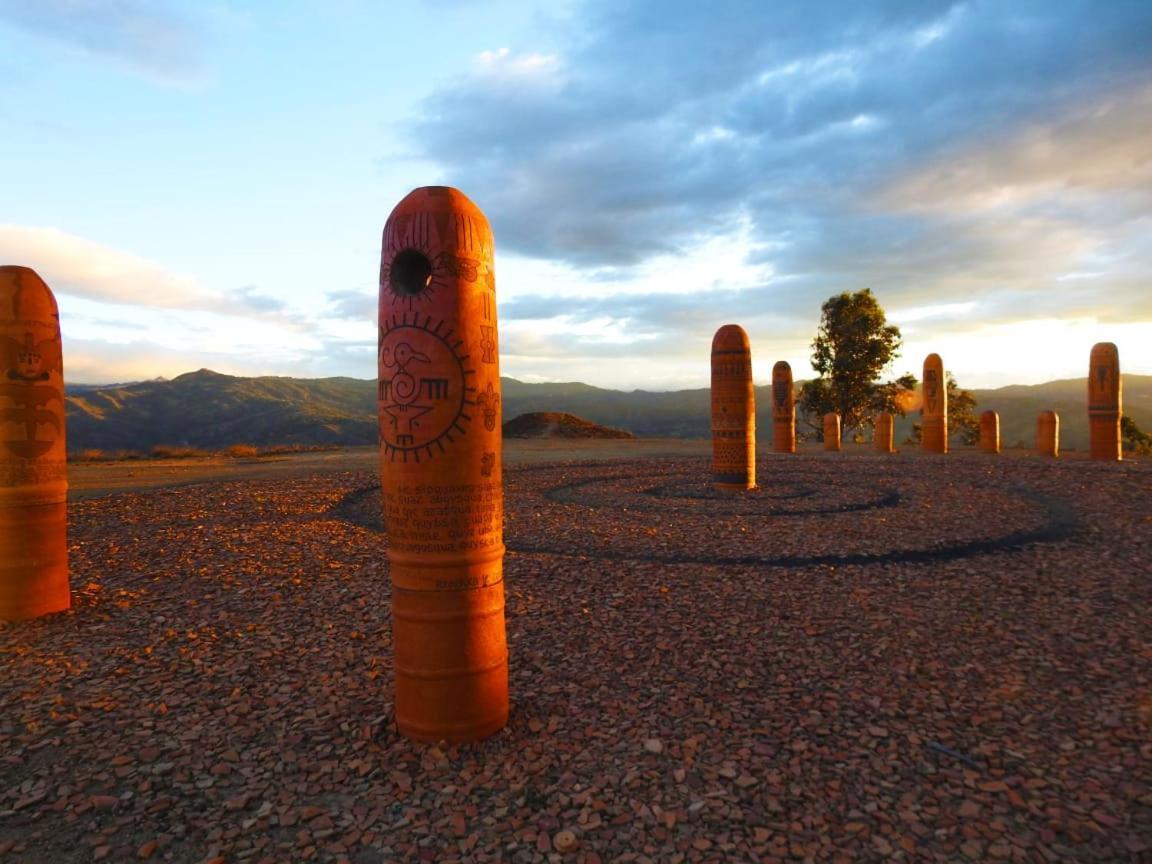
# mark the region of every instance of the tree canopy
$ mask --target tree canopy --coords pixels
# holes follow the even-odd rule
[[[899,328],[887,323],[885,314],[869,288],[853,293],[844,292],[830,298],[823,304],[820,325],[812,347],[812,365],[819,377],[804,383],[798,401],[805,411],[808,424],[821,435],[823,415],[831,411],[840,414],[843,434],[871,424],[876,413],[885,410],[901,416],[906,412],[901,395],[915,386],[916,378],[909,373],[892,381],[881,383],[879,378],[899,354],[901,339]]]
[[[1124,415],[1121,419],[1121,436],[1124,447],[1131,453],[1148,455],[1152,453],[1152,435],[1142,431],[1130,416]]]

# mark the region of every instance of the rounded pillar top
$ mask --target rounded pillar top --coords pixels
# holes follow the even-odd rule
[[[1122,385],[1119,366],[1118,349],[1114,343],[1098,343],[1091,349],[1088,383],[1088,397],[1090,410],[1103,411],[1120,411]]]
[[[16,265],[2,265],[0,269],[0,320],[56,322],[59,317],[57,302],[50,288],[34,270],[28,267]]]
[[[748,335],[741,326],[734,324],[727,324],[722,326],[716,331],[712,343],[712,351],[750,351],[750,341]]]
[[[774,364],[772,372],[772,386],[773,402],[778,415],[782,419],[787,420],[788,418],[778,412],[790,412],[794,405],[793,379],[790,365],[785,361],[779,361]]]
[[[403,299],[421,294],[434,277],[458,279],[474,283],[480,274],[483,282],[494,288],[489,273],[479,274],[479,270],[489,270],[494,246],[491,228],[483,212],[466,196],[454,187],[430,186],[414,189],[394,207],[383,229],[381,287],[390,289]]]
[[[1043,420],[1047,421],[1058,420],[1058,413],[1053,410],[1047,410],[1040,413],[1039,417]]]
[[[924,359],[924,367],[927,368],[932,367],[942,369],[943,365],[942,359],[938,353],[931,353]]]
[[[840,420],[838,412],[829,412],[824,415],[824,420],[827,421]]]
[[[425,186],[414,189],[396,204],[391,213],[389,219],[406,214],[439,212],[440,213],[466,213],[487,223],[486,217],[477,205],[461,191],[453,187],[445,186]]]
[[[1119,366],[1118,348],[1115,343],[1107,342],[1095,343],[1091,350],[1090,357],[1090,361],[1093,366],[1100,365],[1108,365]]]
[[[981,413],[981,418],[989,420],[994,419],[998,416],[996,411],[991,410],[987,410]]]

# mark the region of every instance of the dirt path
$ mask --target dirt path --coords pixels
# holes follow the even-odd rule
[[[170,488],[220,480],[289,478],[350,471],[376,471],[377,450],[373,447],[356,447],[338,451],[290,454],[253,458],[216,457],[73,463],[69,465],[70,499],[84,500],[116,493],[158,488]],[[700,440],[659,439],[609,440],[535,440],[509,439],[504,446],[505,465],[514,465],[566,461],[637,459],[670,456],[704,455],[709,452],[709,442]]]

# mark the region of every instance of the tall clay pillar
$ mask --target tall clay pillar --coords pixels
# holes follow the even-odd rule
[[[944,454],[948,452],[947,417],[947,388],[942,360],[938,354],[932,353],[926,357],[923,370],[922,447],[925,452]]]
[[[1090,431],[1090,455],[1093,460],[1121,460],[1122,454],[1120,424],[1122,409],[1122,389],[1117,346],[1112,343],[1098,343],[1091,349],[1088,383],[1088,407]]]
[[[1057,457],[1059,453],[1059,417],[1057,412],[1048,410],[1041,413],[1037,418],[1036,449],[1039,456]]]
[[[383,232],[379,303],[378,395],[381,478],[392,586],[396,721],[401,734],[416,740],[466,742],[492,735],[506,724],[508,715],[508,660],[504,612],[500,390],[492,232],[483,213],[455,188],[431,186],[413,190],[391,212]]]
[[[33,269],[17,266],[0,266],[0,517],[0,620],[21,620],[70,608],[66,531],[67,517],[67,491],[64,388],[59,313],[53,293]]]
[[[995,411],[989,410],[981,413],[979,428],[979,441],[981,451],[990,454],[997,454],[1001,453],[999,416]]]
[[[894,419],[892,413],[882,412],[876,416],[874,423],[874,448],[877,452],[886,453],[895,453],[894,438]]]
[[[824,450],[837,452],[841,451],[841,419],[839,414],[835,412],[829,412],[823,416],[823,428]]]
[[[795,425],[796,421],[796,414],[792,372],[789,363],[780,360],[773,366],[772,381],[773,436],[773,448],[775,453],[795,453],[797,449]]]
[[[719,490],[748,490],[756,487],[755,458],[755,396],[752,378],[750,343],[746,332],[739,325],[729,324],[719,328],[713,339],[711,351],[711,414],[713,445],[713,484]]]

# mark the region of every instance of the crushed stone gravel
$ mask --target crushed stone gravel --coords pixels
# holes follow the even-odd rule
[[[74,503],[69,510],[73,611],[0,628],[0,862],[485,862],[889,861],[1152,861],[1152,462],[1103,463],[983,458],[827,457],[811,455],[761,457],[756,492],[722,496],[712,491],[706,458],[535,464],[506,471],[507,613],[513,707],[509,727],[482,743],[456,747],[413,744],[393,727],[387,543],[375,477],[360,472],[207,484],[116,495]]]

